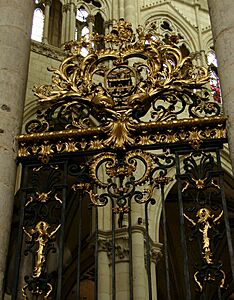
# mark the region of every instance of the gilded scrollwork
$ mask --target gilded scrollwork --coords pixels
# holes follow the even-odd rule
[[[210,80],[206,68],[194,66],[191,57],[183,57],[175,38],[165,40],[151,32],[144,32],[143,28],[139,27],[136,33],[133,32],[131,24],[121,19],[118,23],[114,24],[112,32],[104,36],[93,34],[87,40],[84,36],[78,41],[69,42],[65,46],[68,56],[63,61],[58,69],[50,68],[53,73],[51,85],[43,85],[35,88],[35,94],[38,98],[40,107],[38,111],[36,120],[31,120],[26,126],[27,134],[36,133],[58,132],[70,129],[78,129],[82,131],[89,129],[98,130],[104,133],[102,142],[97,142],[93,138],[91,148],[111,147],[115,149],[123,149],[134,144],[136,131],[140,123],[142,127],[149,125],[151,120],[156,123],[184,119],[184,115],[191,120],[207,116],[220,116],[220,108],[218,104],[209,102],[208,94],[203,86]],[[195,148],[199,146],[202,141],[201,132],[196,129],[191,131],[186,140]],[[44,145],[40,150],[42,160],[47,161],[54,151]],[[165,136],[166,143],[175,142],[180,138],[176,132],[167,132]],[[75,151],[76,145],[66,141],[65,151]],[[28,156],[28,148],[23,148],[19,151],[21,156]],[[84,58],[80,52],[85,46],[89,54]],[[146,141],[149,145],[150,140],[142,137],[141,141]]]
[[[75,161],[63,171],[73,180],[71,186],[72,191],[90,199],[92,205],[103,207],[109,204],[113,219],[117,217],[119,229],[125,227],[124,216],[131,213],[133,201],[146,206],[155,204],[155,189],[162,189],[172,181],[167,172],[175,166],[175,147],[193,150],[193,153],[184,159],[183,174],[181,175],[183,196],[191,191],[192,196],[196,198],[196,217],[184,214],[190,225],[199,233],[203,249],[201,254],[205,276],[199,270],[193,275],[201,292],[203,288],[203,281],[213,280],[217,274],[220,287],[224,286],[225,274],[220,265],[215,266],[209,232],[217,226],[222,217],[222,211],[217,215],[204,200],[206,191],[211,190],[211,195],[220,193],[219,181],[212,175],[213,155],[197,151],[206,143],[218,141],[222,144],[227,138],[225,125],[226,119],[222,114],[219,104],[210,101],[209,94],[205,87],[210,78],[207,69],[193,65],[192,56],[184,57],[177,44],[180,37],[172,35],[166,39],[152,31],[145,31],[141,26],[134,32],[130,23],[121,19],[107,35],[90,34],[88,38],[84,36],[78,41],[71,41],[65,45],[66,58],[62,62],[58,69],[51,68],[53,83],[36,87],[34,91],[38,101],[37,119],[28,121],[25,128],[26,134],[18,136],[19,148],[18,156],[22,161],[36,157],[43,163],[37,169],[32,171],[34,183],[25,201],[24,233],[27,245],[25,255],[30,252],[34,258],[32,274],[24,276],[26,284],[22,290],[24,300],[28,298],[27,294],[42,296],[45,300],[53,295],[53,287],[51,277],[47,272],[46,263],[47,254],[54,248],[53,242],[60,227],[61,209],[63,205],[60,194],[66,184],[61,180],[59,190],[56,191],[59,167],[52,167],[53,159],[57,162],[60,157],[72,157]],[[128,248],[116,245],[116,255],[121,259],[128,255]],[[110,240],[100,241],[111,256]],[[49,176],[39,180],[39,172],[45,174],[47,169]],[[87,57],[82,56],[83,47],[87,50]],[[41,190],[38,182],[44,183]]]

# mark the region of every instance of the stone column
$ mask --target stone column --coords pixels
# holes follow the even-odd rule
[[[125,9],[124,6],[124,0],[119,0],[119,19],[123,18],[124,19],[125,18],[124,9]]]
[[[77,7],[76,6],[74,2],[71,3],[70,16],[70,33],[69,40],[74,40],[75,36],[76,20]]]
[[[200,54],[200,65],[204,66],[205,65],[206,65],[205,53],[203,44],[202,33],[201,23],[200,16],[200,4],[198,0],[194,0],[195,7],[194,5],[195,11],[196,25],[197,29],[198,39],[198,44],[199,48],[198,50]]]
[[[62,8],[62,27],[61,40],[61,44],[64,44],[66,41],[66,33],[67,17],[67,6],[65,3]]]
[[[12,211],[14,199],[14,189],[16,178],[16,164],[15,160],[17,151],[16,147],[15,136],[20,133],[24,102],[27,78],[30,49],[32,21],[34,6],[34,1],[30,0],[18,1],[20,0],[0,0],[0,54],[0,125],[0,192],[0,247],[0,297],[3,293],[3,287],[2,287],[5,269],[6,260],[11,224]]]
[[[135,0],[133,1],[125,0],[124,5],[124,16],[125,20],[133,24],[132,25],[133,30],[137,29],[136,28],[137,12],[136,2]]]
[[[70,39],[70,26],[71,10],[71,5],[70,3],[66,5],[66,26],[65,24],[66,28],[66,33],[65,42],[68,42]]]
[[[135,226],[132,232],[132,240],[133,242],[132,246],[133,252],[133,283],[134,295],[134,299],[138,300],[142,300],[147,299],[147,288],[146,277],[147,279],[145,264],[145,253],[144,238],[144,234],[141,226]]]
[[[119,5],[118,0],[113,0],[112,5],[112,17],[113,21],[117,22],[119,18],[119,12],[118,7]]]
[[[65,44],[64,43],[69,41],[70,39],[70,18],[71,4],[69,3],[63,5],[63,10],[62,8],[63,14],[62,27],[62,31],[61,44]]]
[[[232,167],[234,171],[234,103],[233,99],[234,91],[234,17],[233,19],[234,11],[234,0],[208,0],[208,2],[210,13],[212,29],[213,34],[215,51],[217,56],[218,62],[218,69],[221,83],[223,103],[225,113],[228,118],[227,124],[230,155],[232,162]]]
[[[110,299],[111,289],[110,282],[111,284],[110,276],[111,276],[110,272],[110,268],[109,264],[110,264],[109,258],[107,254],[108,252],[108,248],[106,239],[99,239],[99,243],[98,260],[99,267],[98,270],[98,295],[99,299],[108,300]]]
[[[106,21],[104,22],[105,34],[106,35],[112,31],[113,23],[110,19],[109,21]]]
[[[92,34],[93,32],[93,28],[95,20],[95,17],[93,15],[89,15],[87,16],[87,20],[89,31],[89,33]]]
[[[46,0],[45,3],[44,20],[43,38],[42,40],[44,44],[45,43],[48,44],[49,25],[50,12],[50,8],[52,1],[53,0]]]

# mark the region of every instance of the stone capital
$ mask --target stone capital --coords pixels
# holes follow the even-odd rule
[[[108,27],[113,25],[113,21],[111,20],[106,21],[104,23],[104,27],[106,28],[110,28]]]
[[[88,15],[87,18],[87,23],[91,23],[94,24],[95,18],[93,15]]]
[[[45,2],[44,2],[46,6],[51,6],[52,2],[52,0],[45,0]]]
[[[162,249],[163,245],[161,243],[157,243],[151,246],[151,258],[154,263],[156,263],[161,259],[163,255],[162,253]]]
[[[62,10],[63,8],[63,12],[66,12],[71,10],[71,4],[69,3],[65,4],[64,3]]]

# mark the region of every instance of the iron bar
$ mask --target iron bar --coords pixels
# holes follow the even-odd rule
[[[191,292],[189,272],[188,265],[188,259],[187,246],[185,233],[183,209],[182,190],[181,178],[179,177],[181,176],[180,171],[180,161],[178,152],[175,153],[176,161],[176,174],[178,185],[178,200],[179,208],[180,228],[180,232],[182,248],[184,252],[183,259],[184,280],[185,284],[185,290],[186,300],[191,300]]]
[[[226,231],[227,241],[230,259],[230,263],[232,275],[232,279],[234,280],[234,253],[233,249],[231,233],[229,221],[227,205],[225,196],[224,185],[224,180],[222,172],[221,160],[220,155],[220,151],[218,148],[216,151],[216,155],[218,168],[220,172],[219,178],[220,180],[220,189],[222,202],[224,218]]]
[[[219,286],[218,289],[218,300],[222,300],[221,290]]]
[[[77,256],[77,274],[76,291],[76,299],[79,300],[80,298],[80,280],[81,270],[80,266],[81,254],[81,246],[82,248],[81,241],[81,236],[82,218],[82,209],[83,197],[84,195],[82,191],[80,189],[78,192],[78,202],[79,200],[78,207],[78,239]]]
[[[167,299],[170,300],[171,300],[170,282],[169,265],[168,245],[167,232],[166,223],[167,225],[166,215],[165,202],[164,183],[160,184],[161,195],[162,213],[163,226],[164,246],[165,265],[166,279],[167,295]]]
[[[148,292],[149,300],[152,300],[152,286],[151,269],[151,256],[150,249],[149,232],[149,227],[148,212],[148,208],[149,200],[145,205],[145,217],[146,235],[146,264],[148,280]]]
[[[65,222],[66,202],[66,187],[67,181],[66,183],[67,177],[67,162],[65,162],[64,165],[64,175],[63,173],[64,179],[64,183],[63,181],[64,186],[62,190],[62,202],[61,219],[61,223],[59,241],[59,253],[58,272],[57,291],[56,296],[56,300],[60,300],[61,298],[62,285],[63,267],[64,244],[65,238],[64,240],[65,230]]]
[[[96,205],[95,210],[95,242],[95,284],[94,299],[97,300],[98,300],[98,274],[99,270],[98,253],[98,242],[99,234],[98,229],[99,231],[98,220],[98,208]]]
[[[130,296],[130,300],[133,300],[134,295],[133,286],[133,263],[132,246],[132,227],[131,210],[131,199],[129,199],[128,204],[129,208],[128,215],[128,232],[129,240],[128,238],[129,256],[129,286]]]
[[[113,210],[114,206],[113,199],[112,201],[112,300],[116,300],[116,271],[115,260],[116,262],[115,255],[115,226],[116,228],[115,219],[115,214]]]

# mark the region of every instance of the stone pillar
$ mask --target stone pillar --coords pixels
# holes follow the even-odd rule
[[[119,5],[118,0],[113,0],[112,5],[112,17],[113,21],[117,22],[119,18]]]
[[[70,39],[70,18],[71,4],[68,3],[63,5],[63,10],[62,8],[63,13],[62,26],[62,31],[61,44],[65,44],[64,43],[69,41]]]
[[[119,0],[119,19],[123,18],[124,20],[125,17],[124,8],[125,10],[124,5],[124,0]]]
[[[65,3],[62,8],[62,27],[61,40],[61,44],[64,44],[66,41],[66,32],[67,16],[67,6]]]
[[[16,164],[15,160],[17,151],[16,147],[15,136],[20,133],[24,102],[27,78],[30,49],[32,21],[34,6],[34,1],[30,0],[18,1],[20,0],[0,0],[0,54],[0,125],[0,191],[0,246],[0,297],[3,293],[3,287],[2,287],[5,269],[6,260],[11,224],[12,211],[14,199],[14,191],[16,171]]]
[[[48,44],[49,25],[50,12],[50,8],[52,1],[53,0],[46,0],[45,3],[44,20],[43,38],[42,40],[44,44],[45,43]]]
[[[147,277],[145,265],[145,254],[144,237],[144,233],[141,226],[135,226],[132,232],[132,240],[133,242],[132,246],[133,254],[133,279],[134,299],[137,300],[142,300],[147,299],[147,286],[146,279]]]
[[[215,51],[217,56],[218,64],[218,69],[221,83],[223,103],[225,113],[228,118],[227,124],[229,145],[230,155],[232,162],[232,167],[234,172],[234,103],[233,99],[234,91],[234,17],[233,19],[234,11],[234,0],[208,0],[208,2],[210,13],[212,29],[213,34]]]
[[[105,35],[109,34],[112,30],[113,24],[113,23],[110,19],[109,21],[105,21],[104,24],[105,31]]]
[[[66,33],[65,42],[68,42],[70,39],[70,26],[71,10],[71,5],[70,3],[66,5],[66,26],[65,24],[66,28]]]
[[[124,5],[124,16],[125,20],[133,24],[132,25],[133,30],[137,29],[136,28],[137,13],[136,2],[137,1],[133,1],[125,0]]]
[[[205,52],[204,49],[202,35],[202,31],[200,17],[200,4],[198,0],[194,0],[195,7],[194,5],[195,11],[196,25],[197,29],[198,39],[198,43],[199,49],[196,49],[199,51],[200,55],[200,64],[201,66],[205,66],[206,64]]]
[[[89,33],[92,34],[93,33],[93,29],[95,18],[93,15],[89,15],[87,16],[87,20],[89,31]]]
[[[109,264],[110,264],[109,258],[107,254],[108,252],[108,248],[107,241],[104,239],[99,239],[98,264],[99,265],[98,272],[98,297],[99,299],[108,300],[110,299],[111,289],[110,282],[111,284],[110,275],[110,268]]]
[[[77,8],[75,4],[75,3],[72,2],[71,4],[70,15],[70,33],[69,40],[74,40],[75,36],[76,20],[76,16]]]

